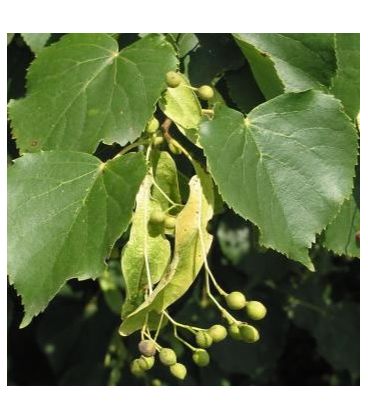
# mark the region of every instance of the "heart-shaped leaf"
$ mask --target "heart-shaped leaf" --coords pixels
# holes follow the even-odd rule
[[[240,215],[256,224],[261,231],[261,244],[279,251],[313,269],[308,250],[315,238],[336,215],[345,199],[350,195],[353,186],[354,168],[357,156],[357,141],[355,129],[341,108],[340,102],[333,97],[317,91],[308,91],[301,93],[282,95],[259,106],[250,112],[247,119],[240,113],[224,106],[216,107],[213,120],[202,122],[200,129],[200,141],[207,157],[210,170],[225,201]]]
[[[165,75],[167,71],[176,69],[177,61],[172,47],[161,35],[149,35],[120,51],[115,39],[105,34],[73,34],[65,36],[58,42],[42,50],[32,64],[28,73],[28,89],[26,98],[9,102],[9,111],[13,133],[22,152],[44,150],[71,150],[87,152],[93,152],[100,141],[110,144],[116,142],[122,145],[135,140],[143,130],[165,85]]]
[[[8,273],[22,299],[26,312],[21,326],[26,326],[34,316],[43,310],[67,280],[75,277],[79,279],[95,278],[101,275],[105,269],[104,261],[118,237],[124,232],[130,221],[135,198],[146,171],[145,161],[140,153],[129,154],[104,163],[93,156],[78,152],[51,151],[24,155],[10,167],[8,178]]]

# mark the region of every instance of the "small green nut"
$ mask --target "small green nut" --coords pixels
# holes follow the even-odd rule
[[[150,370],[153,367],[155,360],[154,356],[149,357],[143,356],[142,356],[138,359],[138,363],[141,369],[144,371]]]
[[[179,363],[176,363],[170,366],[170,371],[173,376],[181,380],[184,380],[187,374],[187,370],[185,366],[183,364]]]
[[[150,215],[149,222],[150,223],[154,225],[159,225],[163,224],[165,219],[165,213],[159,210],[153,210]]]
[[[207,351],[203,349],[198,349],[193,353],[192,358],[194,362],[194,363],[200,367],[204,367],[208,365],[210,361],[210,357]]]
[[[166,84],[169,86],[167,87],[176,88],[182,81],[182,80],[179,74],[174,71],[168,71],[170,72],[166,73]]]
[[[247,343],[254,343],[258,341],[260,337],[259,334],[258,330],[254,327],[250,325],[241,325],[239,328],[240,335],[242,340]]]
[[[208,332],[212,338],[213,342],[216,343],[224,340],[227,336],[227,331],[225,327],[221,325],[217,324],[211,326]]]
[[[249,318],[253,320],[259,320],[263,319],[266,315],[267,311],[266,307],[260,302],[258,301],[248,301],[246,307],[246,312]]]
[[[207,348],[211,346],[213,342],[213,340],[210,334],[206,331],[199,331],[196,333],[196,337],[195,337],[197,345],[202,348]]]
[[[153,146],[156,147],[160,146],[164,141],[164,138],[161,136],[154,136],[153,140],[152,141]]]
[[[172,216],[166,216],[164,220],[164,225],[166,229],[174,229],[176,225],[176,218]]]
[[[233,310],[238,310],[243,309],[246,305],[246,299],[243,293],[242,293],[238,291],[235,291],[228,294],[225,299],[228,307]]]
[[[152,134],[156,132],[158,130],[159,126],[159,122],[154,116],[148,123],[146,127],[146,131],[147,133]]]
[[[177,147],[171,142],[169,142],[168,145],[169,150],[174,154],[178,155],[181,154],[181,150]]]
[[[130,370],[133,375],[137,377],[141,377],[144,375],[145,371],[141,368],[139,363],[139,359],[134,359],[131,364],[130,366]]]
[[[177,361],[177,357],[176,354],[173,349],[167,348],[162,348],[159,354],[159,358],[162,364],[169,366],[175,365]]]
[[[207,101],[213,98],[214,96],[214,92],[213,88],[207,85],[203,85],[197,89],[197,93],[200,99]]]
[[[155,355],[156,351],[156,346],[153,340],[143,340],[139,342],[138,347],[140,352],[143,356],[150,357]]]
[[[234,323],[229,326],[228,330],[230,337],[234,339],[235,340],[242,340],[242,337],[241,337],[238,325]]]

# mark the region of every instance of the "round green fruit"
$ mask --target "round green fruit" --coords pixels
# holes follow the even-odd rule
[[[158,130],[159,126],[159,122],[154,116],[148,123],[146,128],[146,132],[150,134],[152,134],[156,132]]]
[[[229,308],[233,310],[238,310],[243,309],[246,305],[246,299],[243,293],[242,293],[238,291],[235,291],[228,294],[225,299],[226,299],[226,303]]]
[[[149,222],[154,225],[159,225],[163,223],[164,223],[165,218],[165,214],[162,211],[158,210],[154,210],[150,215],[150,217]]]
[[[258,330],[254,327],[250,325],[241,325],[239,328],[241,339],[247,343],[253,343],[258,341],[260,337],[259,334]]]
[[[172,216],[166,216],[164,220],[164,225],[166,229],[174,229],[176,224],[176,218]]]
[[[182,81],[182,80],[179,74],[174,71],[168,71],[170,72],[166,73],[166,83],[169,87],[174,88],[176,88]]]
[[[228,329],[228,330],[230,337],[234,339],[235,340],[241,340],[242,338],[240,334],[239,328],[238,325],[234,324],[231,324]]]
[[[174,365],[177,361],[176,353],[172,349],[168,348],[162,348],[159,354],[159,358],[162,364],[167,365],[165,366],[170,366]]]
[[[202,85],[204,86],[199,87],[197,91],[199,98],[205,101],[207,101],[213,98],[214,96],[214,92],[213,88],[207,85]]]
[[[203,349],[198,349],[193,353],[192,358],[194,362],[194,363],[200,367],[204,367],[208,365],[210,361],[210,357],[207,351]]]
[[[133,375],[137,377],[141,377],[144,375],[145,371],[141,368],[139,363],[139,359],[134,359],[131,364],[130,366],[130,370]]]
[[[161,145],[164,141],[163,137],[161,136],[155,136],[153,139],[152,143],[154,147],[157,147]]]
[[[181,380],[184,380],[187,374],[187,370],[185,366],[183,364],[179,363],[176,363],[170,366],[170,371],[172,375]]]
[[[253,320],[259,320],[263,319],[266,315],[267,311],[266,307],[260,302],[258,301],[248,301],[246,307],[246,312],[249,318]]]
[[[140,367],[143,371],[146,371],[152,368],[154,364],[155,360],[155,359],[153,356],[149,357],[142,356],[138,359],[138,363]]]
[[[196,342],[199,347],[203,348],[207,348],[211,346],[213,342],[213,340],[210,334],[206,331],[198,331],[196,334]]]
[[[140,353],[144,356],[149,357],[154,356],[156,352],[156,348],[155,343],[151,340],[143,340],[139,342],[138,346]]]
[[[224,340],[227,336],[227,331],[225,327],[221,325],[217,324],[210,327],[210,329],[208,331],[209,335],[211,336],[214,343],[216,343]]]

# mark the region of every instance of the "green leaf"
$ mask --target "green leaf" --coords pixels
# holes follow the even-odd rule
[[[187,79],[181,74],[182,83],[175,88],[167,88],[167,89],[159,103],[161,109],[167,117],[174,121],[180,131],[197,145],[198,132],[198,128],[202,115],[202,111],[201,106],[196,94],[191,88]]]
[[[147,313],[155,313],[160,312],[165,309],[181,297],[189,288],[197,276],[204,262],[204,256],[202,250],[201,234],[206,255],[212,243],[212,236],[206,232],[206,228],[208,221],[212,218],[213,212],[213,186],[211,177],[207,174],[199,167],[197,167],[197,175],[192,178],[190,182],[190,194],[189,199],[182,211],[178,214],[176,225],[174,254],[171,262],[163,277],[156,287],[151,295],[133,312],[128,317],[124,319],[119,331],[121,335],[128,335],[140,328],[143,324]]]
[[[51,35],[50,33],[21,33],[22,37],[27,45],[29,46],[33,53],[38,54],[44,47],[49,39]]]
[[[178,56],[181,58],[185,57],[186,55],[196,47],[197,47],[199,42],[197,36],[193,33],[172,33],[167,35],[175,42],[176,47],[178,51]]]
[[[315,34],[319,36],[314,39],[312,44],[308,35],[306,37],[306,42],[303,42],[303,36],[301,33],[297,40],[294,35],[290,36],[283,34],[235,34],[234,37],[249,63],[259,86],[266,98],[270,99],[285,92],[296,92],[314,88],[324,90],[329,84],[334,71],[333,65],[322,52],[326,51],[326,42],[330,41],[331,34]],[[321,54],[319,52],[318,45],[320,45]]]
[[[327,227],[324,234],[323,244],[328,249],[339,255],[347,255],[351,257],[359,257],[360,253],[359,247],[359,243],[356,238],[356,234],[360,228],[360,213],[353,194],[343,204],[336,218]]]
[[[335,47],[337,63],[337,69],[336,74],[332,81],[331,92],[342,101],[346,112],[354,121],[360,109],[360,34],[341,34],[335,34]]]
[[[222,106],[216,106],[214,119],[202,123],[200,129],[200,141],[208,160],[210,170],[225,201],[240,215],[256,224],[260,230],[260,240],[263,245],[274,249],[296,260],[313,269],[308,253],[308,249],[319,232],[334,218],[343,202],[350,194],[352,187],[357,154],[356,133],[348,118],[342,111],[339,101],[333,97],[317,91],[285,94],[263,104],[252,110],[245,121],[241,113]]]
[[[139,153],[126,155],[104,163],[93,156],[82,153],[54,151],[26,155],[15,161],[14,165],[10,167],[8,177],[8,273],[22,299],[26,312],[21,326],[27,326],[32,318],[43,310],[67,280],[74,277],[81,279],[96,278],[104,272],[105,267],[104,260],[108,255],[114,243],[127,227],[130,220],[136,194],[146,171],[143,156]]]
[[[148,174],[142,184],[138,193],[136,200],[136,209],[133,217],[129,240],[123,251],[121,262],[124,280],[126,285],[127,297],[123,309],[122,316],[124,317],[130,313],[135,309],[143,302],[145,294],[149,289],[148,284],[154,285],[160,280],[169,263],[171,254],[170,245],[164,234],[162,233],[151,232],[149,228],[149,221],[150,213],[155,210],[161,209],[160,204],[150,198],[153,181],[152,175]]]
[[[165,86],[165,75],[167,71],[175,69],[177,64],[173,49],[160,35],[147,36],[119,52],[116,40],[105,34],[71,34],[63,37],[60,41],[41,51],[32,64],[28,73],[28,94],[25,98],[8,103],[13,133],[22,152],[55,149],[93,152],[100,141],[110,144],[116,142],[122,145],[135,140],[142,132],[148,120],[153,114],[155,104]]]

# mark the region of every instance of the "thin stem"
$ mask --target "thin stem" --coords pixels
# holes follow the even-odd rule
[[[226,309],[222,307],[212,294],[210,290],[210,286],[208,273],[206,270],[205,274],[206,286],[206,290],[208,295],[213,302],[218,308],[224,317],[231,323],[239,324],[238,323],[240,322],[232,316]]]
[[[121,150],[117,155],[115,155],[113,159],[114,159],[123,155],[129,151],[141,145],[144,145],[148,143],[146,139],[142,139],[128,145]]]
[[[182,204],[175,203],[161,188],[157,183],[153,177],[153,183],[154,185],[157,189],[165,198],[172,206],[182,206]]]
[[[163,313],[173,325],[186,329],[195,334],[195,331],[204,331],[204,329],[183,324],[176,321],[169,315],[167,311],[163,311]]]
[[[178,335],[177,330],[177,326],[174,324],[173,323],[174,336],[186,346],[193,351],[197,350],[197,348],[196,348],[189,343],[181,337]]]
[[[189,159],[191,163],[193,163],[193,159],[191,155],[189,153],[178,141],[171,137],[172,138],[168,141],[170,142],[176,147],[181,150],[182,153]]]
[[[200,200],[199,206],[200,208],[198,214],[198,229],[199,235],[202,251],[205,269],[207,274],[209,274],[210,277],[213,283],[217,290],[222,296],[226,296],[227,294],[219,285],[216,280],[210,268],[207,260],[207,256],[205,244],[203,236],[201,218],[201,214],[202,201]]]
[[[211,280],[215,287],[219,293],[219,294],[223,296],[227,296],[229,294],[223,290],[217,282],[212,272],[209,267],[207,260],[206,258],[205,260],[205,268],[208,273]]]
[[[193,165],[193,159],[186,149],[177,141],[172,137],[169,131],[172,123],[172,119],[166,118],[164,122],[162,123],[161,127],[163,136],[165,140],[169,143],[171,142],[176,147],[181,150],[181,151],[191,162]]]
[[[190,85],[184,84],[182,85],[180,86],[182,86],[190,89],[194,91],[198,91],[198,88],[196,88]]]
[[[175,204],[173,205],[172,205],[165,210],[166,213],[170,211],[172,209],[176,207],[184,207],[184,204]]]
[[[154,341],[156,341],[159,335],[159,334],[162,324],[164,316],[164,314],[162,311],[160,318],[158,326],[154,337]]]

